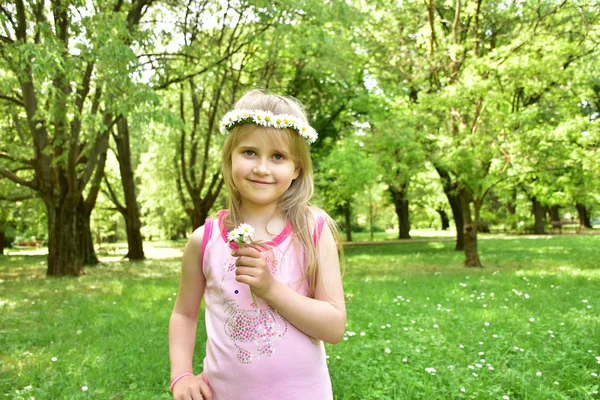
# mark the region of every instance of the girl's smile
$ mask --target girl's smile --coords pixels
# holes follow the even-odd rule
[[[254,180],[250,179],[251,182],[259,186],[267,186],[272,184],[275,182],[269,182],[257,180]]]

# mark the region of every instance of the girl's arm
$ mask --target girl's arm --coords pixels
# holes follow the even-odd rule
[[[346,326],[346,312],[338,254],[334,239],[330,229],[325,224],[318,245],[319,269],[315,291],[314,298],[304,296],[275,279],[271,274],[265,261],[257,250],[247,247],[235,251],[233,256],[239,256],[237,263],[236,278],[238,282],[249,284],[256,295],[264,300],[292,324],[309,336],[332,344],[337,343],[343,338]]]
[[[192,360],[195,346],[197,319],[200,305],[205,289],[205,278],[202,272],[201,259],[202,245],[204,233],[204,227],[200,227],[192,235],[185,248],[182,260],[182,271],[178,293],[170,320],[169,327],[169,350],[171,365],[171,381],[185,372],[192,372]],[[177,382],[177,386],[193,384],[193,377],[187,377]],[[197,385],[198,380],[195,379]]]

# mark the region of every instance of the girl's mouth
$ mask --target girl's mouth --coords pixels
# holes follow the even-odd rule
[[[260,186],[267,186],[273,184],[273,182],[269,182],[254,180],[249,180],[254,184]]]

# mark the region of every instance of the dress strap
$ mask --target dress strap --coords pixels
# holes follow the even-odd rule
[[[316,221],[316,225],[315,229],[313,233],[313,241],[315,246],[317,246],[318,241],[321,235],[325,221],[323,217],[319,215]]]
[[[211,218],[207,218],[204,225],[204,230],[201,253],[200,264],[201,269],[203,269],[203,261],[206,247],[212,235],[213,225],[213,221]]]

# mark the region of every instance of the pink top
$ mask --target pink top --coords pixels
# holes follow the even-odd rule
[[[231,250],[238,246],[227,242],[227,231],[222,222],[227,211],[221,210],[218,220],[207,220],[204,235],[202,269],[207,282],[204,297],[206,309],[205,315],[207,338],[203,372],[216,400],[241,400],[245,399],[278,400],[310,399],[319,400],[333,399],[331,384],[322,341],[314,344],[310,338],[281,316],[263,300],[257,297],[258,309],[254,306],[248,285],[239,283],[235,279],[235,258],[231,256]],[[307,283],[302,279],[305,268],[303,260],[292,240],[292,229],[289,223],[284,230],[270,242],[272,249],[263,253],[274,277],[303,295],[308,293]],[[318,216],[316,233],[312,236],[316,243],[323,225],[324,219]]]

